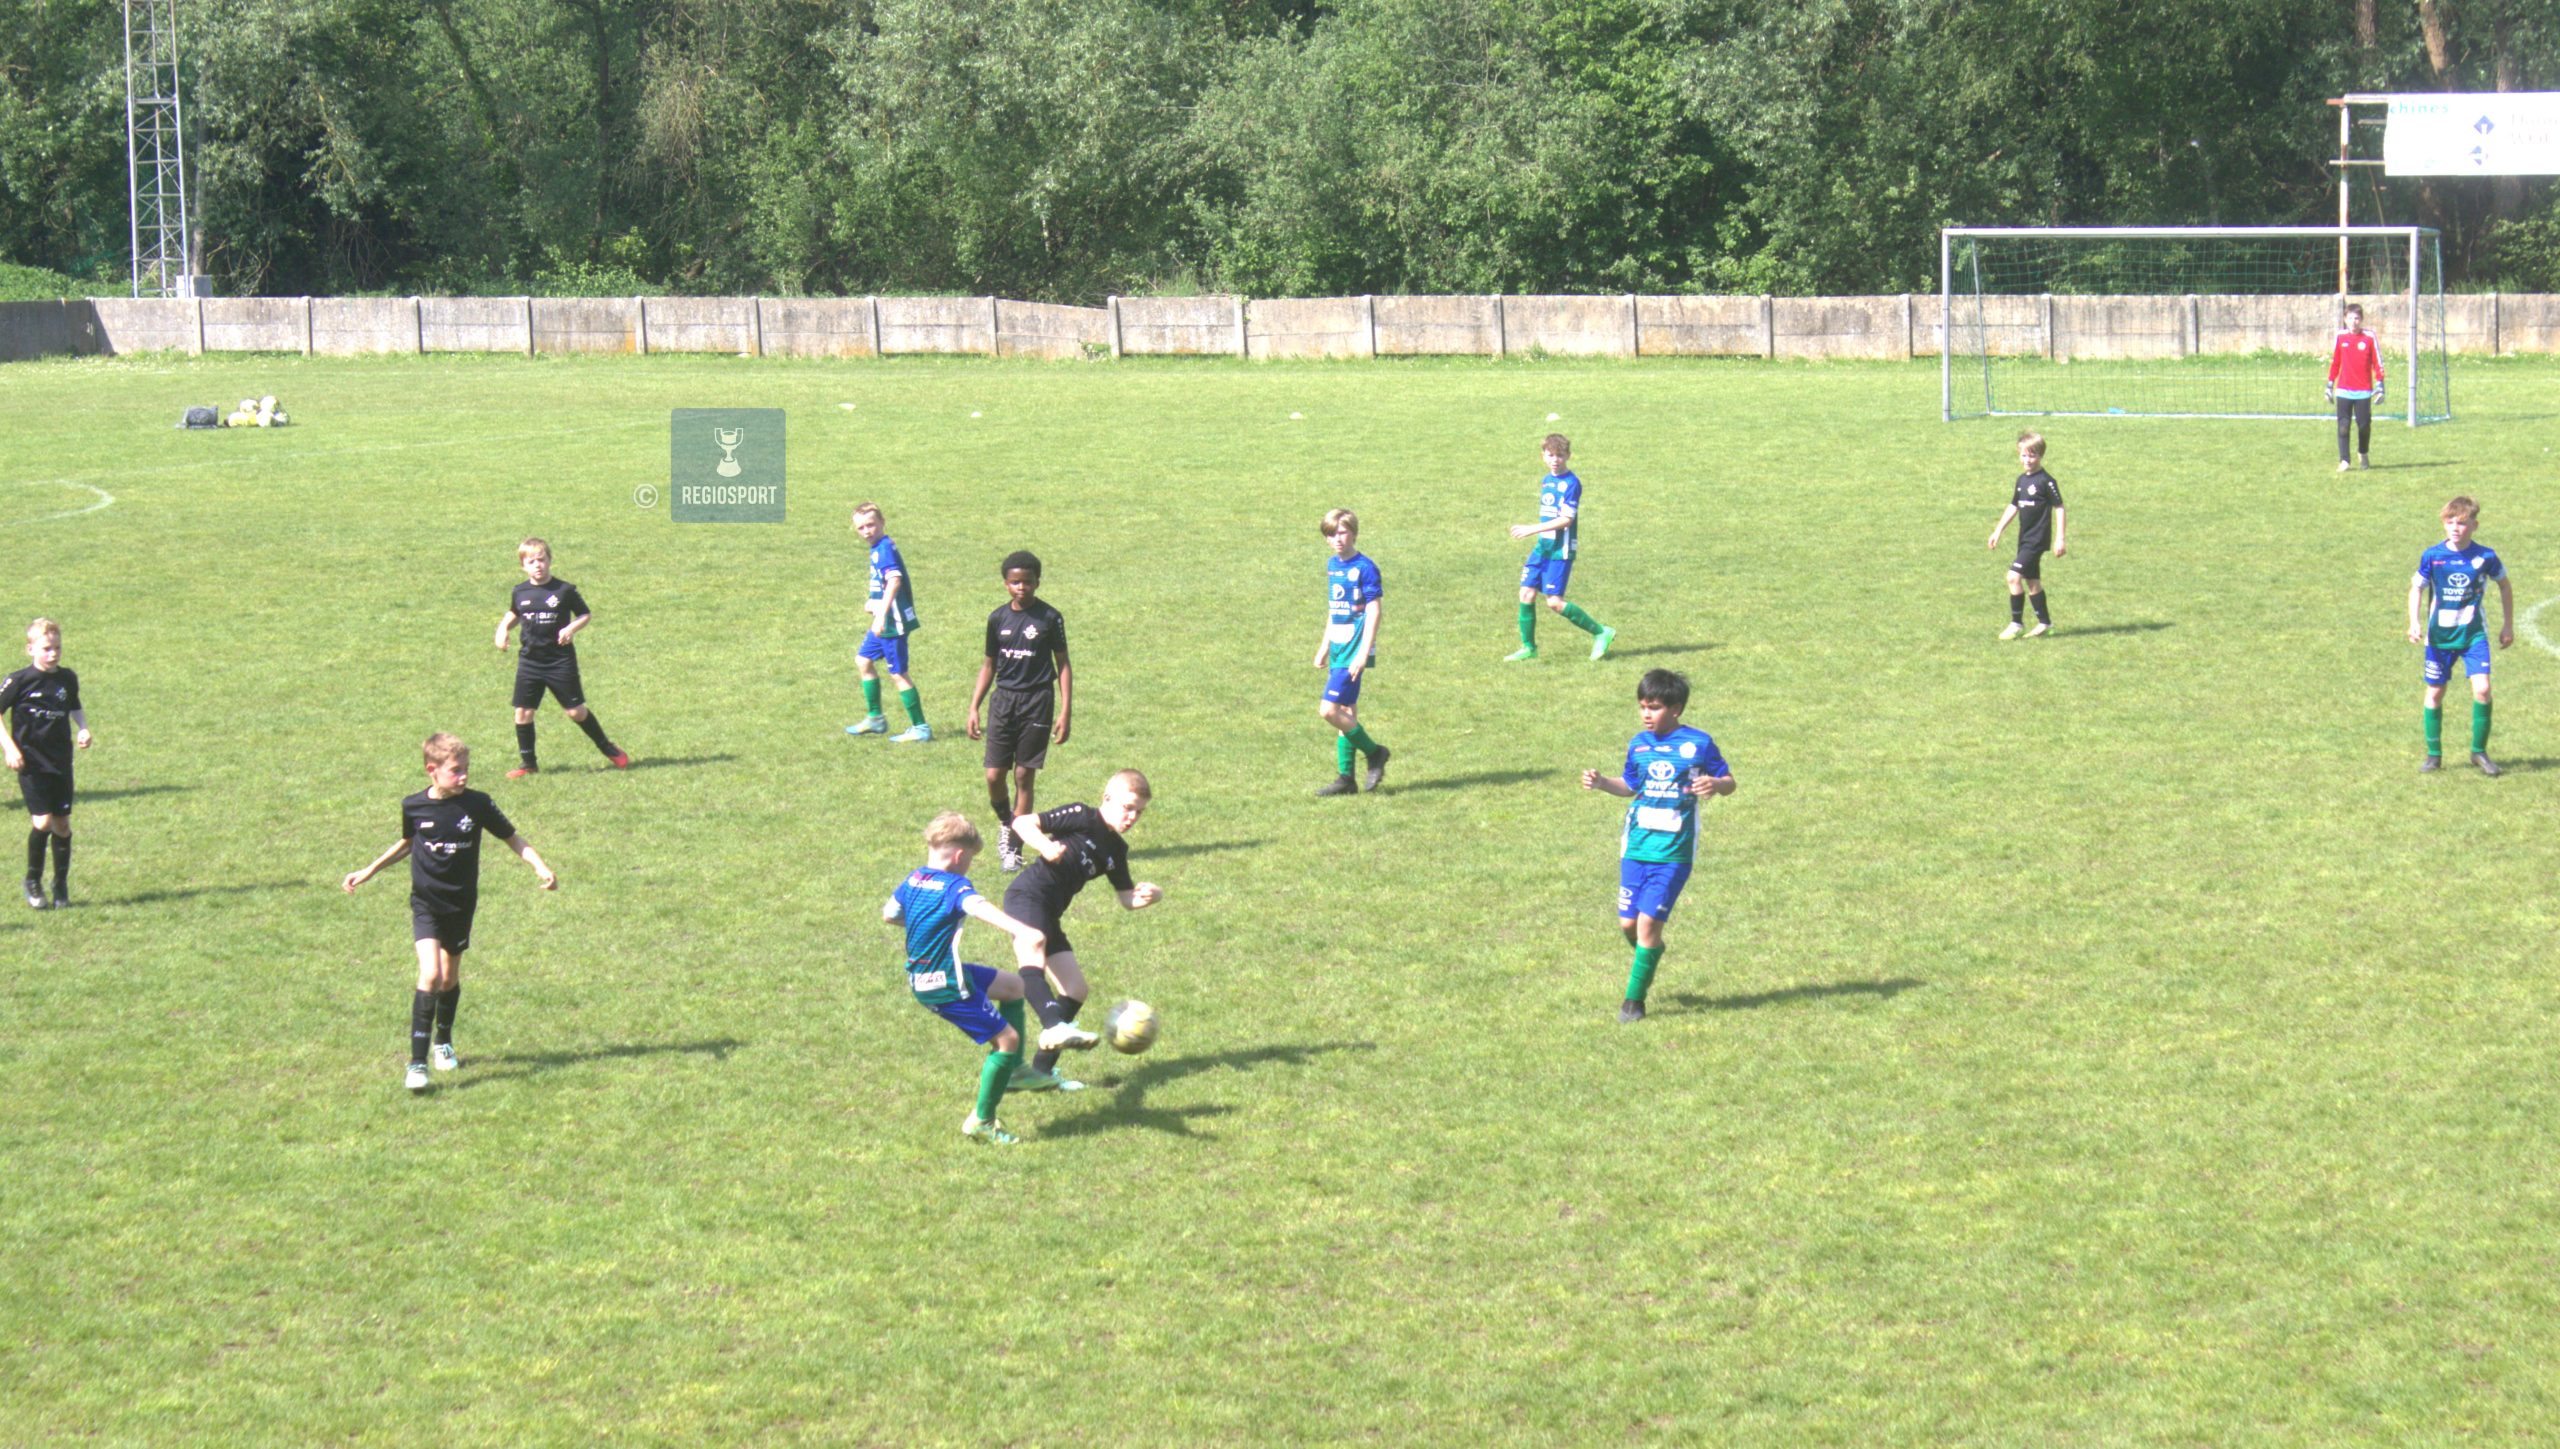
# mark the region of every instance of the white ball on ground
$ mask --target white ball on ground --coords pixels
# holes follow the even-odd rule
[[[1104,1037],[1115,1050],[1129,1054],[1142,1053],[1150,1048],[1158,1036],[1160,1021],[1154,1009],[1143,1001],[1127,1000],[1116,1005],[1105,1015]]]

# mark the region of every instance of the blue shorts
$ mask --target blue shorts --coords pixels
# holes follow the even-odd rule
[[[1687,862],[1645,862],[1622,859],[1618,914],[1623,921],[1643,916],[1660,921],[1667,920],[1692,871],[1692,864]]]
[[[2443,686],[2450,680],[2454,663],[2459,659],[2468,678],[2491,674],[2491,646],[2485,634],[2465,649],[2459,651],[2425,647],[2422,673],[2424,681],[2429,686]]]
[[[1325,701],[1349,707],[1356,706],[1362,684],[1362,680],[1353,678],[1347,668],[1332,668],[1329,673],[1326,686],[1322,697]]]
[[[909,674],[909,635],[883,636],[866,631],[864,638],[857,651],[857,658],[881,660],[890,673],[903,677]]]
[[[1520,584],[1523,589],[1531,589],[1548,596],[1562,597],[1565,593],[1574,560],[1561,557],[1545,557],[1533,552],[1524,563]]]
[[[988,996],[988,991],[999,974],[995,969],[972,963],[961,967],[966,983],[965,993],[960,999],[938,1004],[928,1004],[928,1009],[952,1024],[975,1042],[986,1045],[998,1037],[1008,1026]]]

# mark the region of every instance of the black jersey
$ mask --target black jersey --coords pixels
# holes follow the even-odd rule
[[[2051,547],[2051,514],[2065,505],[2056,481],[2040,467],[2034,471],[2020,475],[2015,484],[2012,502],[2019,526],[2019,546],[2022,551],[2045,551]]]
[[[1053,688],[1057,669],[1067,662],[1066,625],[1058,610],[1035,598],[1026,609],[1016,609],[1010,600],[989,614],[986,627],[985,654],[994,664],[994,681],[997,689],[1042,693]]]
[[[58,667],[48,673],[29,665],[0,680],[0,709],[8,712],[8,728],[25,755],[26,772],[38,774],[70,774],[76,730],[69,716],[82,708],[77,677],[71,669]]]
[[[1084,886],[1095,879],[1108,877],[1117,891],[1134,889],[1125,840],[1118,831],[1107,825],[1093,806],[1076,802],[1039,813],[1039,829],[1065,846],[1064,854],[1056,863],[1035,855],[1007,892],[1008,900],[1019,891],[1047,906],[1052,913],[1062,912]]]
[[[442,915],[466,914],[476,906],[482,839],[509,840],[518,832],[486,793],[467,789],[449,798],[437,799],[424,790],[402,801],[402,838],[411,843],[412,907]]]
[[[525,582],[514,586],[509,608],[522,625],[524,654],[536,659],[553,658],[574,650],[574,644],[559,644],[559,630],[590,611],[575,586],[555,577],[542,584]]]

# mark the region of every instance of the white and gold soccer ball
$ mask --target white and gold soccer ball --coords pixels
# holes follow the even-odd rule
[[[1141,1001],[1129,1000],[1112,1007],[1105,1017],[1104,1036],[1113,1049],[1126,1054],[1143,1053],[1151,1047],[1158,1035],[1160,1023],[1155,1009]]]

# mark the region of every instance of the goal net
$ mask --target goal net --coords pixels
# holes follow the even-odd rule
[[[2439,234],[2429,228],[2362,226],[2240,228],[1949,228],[1942,232],[1942,416],[2328,417],[2323,383],[2342,305],[2357,302],[2386,362],[2386,395],[2374,413],[2414,425],[2451,419]]]

